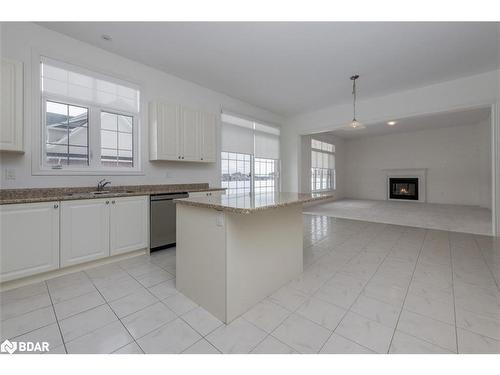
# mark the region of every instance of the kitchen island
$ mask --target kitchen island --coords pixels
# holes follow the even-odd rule
[[[176,285],[178,290],[207,310],[223,322],[228,323],[247,311],[261,300],[301,274],[303,269],[303,230],[302,203],[331,199],[332,195],[319,193],[308,194],[298,193],[273,193],[252,195],[227,195],[182,199],[176,200],[177,209]]]

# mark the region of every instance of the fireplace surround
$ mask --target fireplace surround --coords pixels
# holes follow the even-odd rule
[[[381,169],[383,179],[381,182],[383,185],[386,193],[385,198],[386,200],[390,200],[402,202],[415,203],[425,203],[427,200],[426,186],[427,172],[427,168],[408,168],[404,169],[400,168],[393,168],[389,169]],[[418,190],[418,199],[400,199],[391,197],[390,180],[393,179],[418,179],[418,184],[417,186]]]

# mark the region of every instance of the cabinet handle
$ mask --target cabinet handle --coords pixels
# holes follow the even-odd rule
[[[184,159],[184,156],[182,156],[182,159]]]
[[[113,199],[112,204],[115,204],[115,201]]]
[[[54,204],[53,208],[54,206],[54,209],[56,209],[60,206],[58,204]]]
[[[104,202],[107,204],[109,204],[109,201]]]
[[[203,160],[203,157],[200,159]]]
[[[181,159],[181,156],[178,156],[178,159]]]

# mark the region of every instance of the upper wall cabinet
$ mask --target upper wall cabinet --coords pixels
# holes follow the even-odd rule
[[[7,151],[23,152],[23,67],[22,63],[2,58],[0,62],[1,64],[1,71],[0,76],[1,80],[0,115],[0,150]]]
[[[151,102],[149,108],[150,136],[150,160],[169,160],[199,162],[216,162],[216,131],[217,115],[203,112],[190,109],[180,105],[161,102]]]

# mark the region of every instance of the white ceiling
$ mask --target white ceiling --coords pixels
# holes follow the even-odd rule
[[[363,129],[350,130],[343,128],[328,132],[343,139],[349,139],[385,135],[404,132],[411,132],[421,130],[443,128],[457,126],[473,126],[489,119],[491,111],[490,108],[476,108],[474,109],[462,110],[410,117],[401,119],[388,119],[387,121],[370,124],[365,124],[367,128]],[[393,126],[386,125],[388,120],[394,120],[398,122]]]
[[[498,23],[386,23],[332,22],[318,23],[304,22],[238,23],[118,22],[46,22],[38,24],[215,90],[283,115],[293,115],[348,101],[351,97],[350,74],[359,73],[359,99],[431,84],[498,68]],[[112,35],[111,43],[100,38],[104,34]]]

